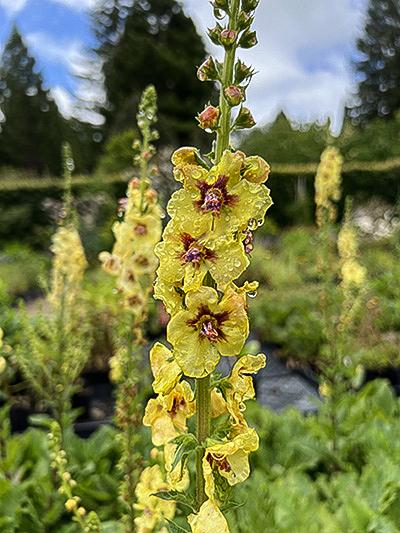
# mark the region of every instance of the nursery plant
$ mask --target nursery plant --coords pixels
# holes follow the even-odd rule
[[[77,216],[72,205],[71,178],[74,164],[70,148],[66,143],[63,149],[65,191],[63,208],[57,229],[53,237],[51,249],[53,256],[51,278],[42,312],[32,318],[25,309],[21,309],[22,319],[22,341],[15,351],[16,360],[18,365],[37,397],[45,406],[60,426],[62,433],[71,425],[74,417],[71,407],[71,397],[77,389],[77,380],[90,355],[91,339],[89,324],[85,319],[81,296],[81,283],[87,264],[78,229]]]
[[[174,177],[182,187],[171,196],[167,209],[171,219],[163,232],[163,240],[155,249],[160,261],[155,288],[155,296],[162,300],[171,317],[167,327],[167,339],[172,348],[156,342],[150,353],[154,391],[158,396],[148,401],[143,422],[151,428],[153,446],[163,447],[164,477],[158,464],[146,468],[141,474],[140,491],[147,499],[141,498],[142,514],[136,520],[138,531],[159,530],[167,524],[171,531],[191,528],[192,532],[229,531],[224,513],[236,505],[231,495],[231,488],[249,477],[249,453],[258,449],[258,437],[255,430],[248,425],[244,416],[244,401],[254,397],[252,375],[265,365],[265,355],[240,354],[249,333],[249,323],[247,315],[247,294],[254,296],[258,282],[245,282],[241,287],[234,283],[247,268],[253,245],[253,232],[263,223],[266,212],[272,202],[265,184],[269,174],[269,165],[259,156],[248,157],[231,146],[231,132],[250,127],[255,123],[250,111],[244,104],[247,89],[254,71],[236,57],[237,48],[251,48],[258,42],[252,25],[258,1],[225,0],[212,2],[217,23],[209,32],[212,42],[224,48],[224,62],[209,57],[197,70],[200,81],[218,82],[220,94],[219,106],[208,104],[197,118],[200,128],[216,135],[211,152],[204,156],[194,147],[182,147],[173,154]],[[221,357],[237,357],[230,374],[225,376],[215,372]],[[176,511],[188,519],[180,526],[172,518]],[[194,476],[189,474],[194,460]]]
[[[145,341],[143,328],[148,318],[149,303],[158,261],[154,253],[154,248],[161,238],[161,221],[162,211],[157,200],[157,193],[151,186],[150,179],[157,170],[149,165],[155,152],[154,142],[159,136],[153,127],[157,119],[157,105],[155,88],[149,85],[142,94],[137,117],[137,124],[142,139],[134,141],[133,148],[135,153],[134,164],[139,168],[139,176],[132,179],[129,183],[126,197],[120,201],[119,214],[122,220],[114,223],[113,230],[115,241],[112,253],[102,252],[99,257],[105,270],[116,278],[116,290],[119,303],[118,324],[115,337],[117,352],[110,361],[111,369],[111,377],[117,386],[115,420],[120,431],[121,457],[119,465],[123,478],[120,494],[125,507],[123,522],[126,532],[135,532],[135,508],[136,498],[135,491],[142,460],[137,448],[140,437],[139,429],[143,415],[141,405],[146,390],[145,381],[144,345]]]

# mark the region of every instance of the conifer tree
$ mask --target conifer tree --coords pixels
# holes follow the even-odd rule
[[[356,123],[364,123],[374,118],[383,116],[390,117],[400,108],[400,4],[398,0],[370,0],[364,35],[359,40],[357,45],[361,56],[355,66],[360,79],[358,90],[358,100],[355,106],[347,111]]]
[[[2,121],[0,125],[0,164],[20,168],[27,168],[41,173],[48,172],[55,174],[59,174],[61,170],[61,148],[66,128],[66,124],[50,94],[43,86],[42,78],[35,68],[35,60],[30,54],[18,30],[14,26],[2,56],[0,66],[0,108],[2,112]]]
[[[102,58],[107,104],[104,113],[106,118],[105,135],[130,127],[132,116],[142,90],[153,82],[159,95],[159,123],[160,135],[166,143],[193,142],[203,134],[193,123],[193,117],[201,103],[210,97],[212,88],[198,84],[193,74],[195,67],[203,62],[205,55],[205,47],[191,19],[185,15],[179,3],[175,0],[153,0],[128,2],[124,0],[106,0],[94,16],[95,31],[98,41],[97,53]]]

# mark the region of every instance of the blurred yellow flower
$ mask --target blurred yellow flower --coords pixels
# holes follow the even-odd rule
[[[321,156],[320,163],[318,167],[315,179],[315,191],[316,217],[318,226],[320,226],[325,222],[334,222],[336,218],[336,207],[335,203],[341,198],[341,172],[343,161],[342,157],[337,149],[332,146],[325,149]]]
[[[50,249],[54,255],[51,284],[51,288],[49,296],[49,301],[56,306],[60,305],[62,301],[68,305],[73,305],[77,297],[84,272],[87,266],[85,255],[79,234],[74,225],[67,225],[58,227],[53,237]]]
[[[244,295],[237,292],[232,287],[228,287],[221,300],[216,290],[210,287],[202,287],[197,291],[192,291],[187,294],[185,302],[187,307],[173,315],[167,327],[167,339],[173,345],[175,358],[185,375],[198,378],[210,374],[216,366],[221,355],[230,356],[240,353],[249,332],[249,327],[246,309],[246,300]]]
[[[166,395],[160,395],[154,399],[150,399],[146,407],[143,422],[145,426],[151,427],[152,435],[152,441],[155,446],[159,446],[164,445],[183,432],[187,430],[186,420],[194,414],[195,410],[194,394],[188,382],[182,381],[176,385],[174,389]]]
[[[357,260],[358,250],[357,235],[355,230],[347,220],[343,225],[339,233],[338,240],[338,248],[340,260],[342,285],[345,290],[351,287],[360,287],[365,284],[367,271],[364,267],[359,264]]]
[[[135,490],[137,501],[134,508],[142,514],[134,519],[137,527],[137,533],[151,533],[166,519],[170,520],[174,517],[176,506],[175,502],[163,500],[152,495],[155,493],[169,490],[169,486],[163,478],[159,464],[154,466],[145,468],[142,472]]]

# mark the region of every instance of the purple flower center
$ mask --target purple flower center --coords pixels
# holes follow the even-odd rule
[[[216,341],[218,339],[219,335],[219,334],[212,321],[208,320],[203,323],[200,331],[202,335],[206,337],[210,340],[212,341]]]
[[[184,255],[184,260],[187,262],[194,263],[198,263],[201,261],[203,253],[198,248],[194,247],[188,250]]]
[[[223,195],[220,189],[216,188],[212,188],[206,192],[203,203],[201,209],[205,212],[221,213],[220,212],[223,202]]]

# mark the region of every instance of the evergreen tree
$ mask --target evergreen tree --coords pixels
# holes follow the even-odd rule
[[[208,84],[201,84],[196,80],[195,67],[200,65],[205,57],[204,45],[191,19],[185,15],[179,3],[175,0],[138,0],[131,2],[124,0],[106,0],[99,11],[95,14],[95,29],[99,44],[97,51],[103,62],[104,79],[107,98],[107,106],[104,112],[106,119],[105,134],[121,131],[131,126],[139,95],[148,84],[154,84],[159,96],[159,123],[160,135],[165,143],[192,143],[201,138],[203,132],[194,125],[193,117],[199,111],[210,96],[213,88]]]
[[[61,148],[66,132],[66,124],[60,114],[56,105],[48,91],[43,88],[43,81],[41,75],[35,71],[35,61],[28,50],[15,26],[4,50],[0,65],[0,107],[2,114],[2,121],[0,125],[0,165],[10,166],[34,170],[40,173],[49,172],[53,174],[59,174],[61,169]]]
[[[349,116],[357,123],[363,123],[373,118],[381,116],[392,116],[400,108],[400,0],[370,0],[364,35],[358,40],[358,49],[361,54],[361,58],[356,64],[356,69],[360,79],[358,90],[358,101],[354,107],[348,110]]]

